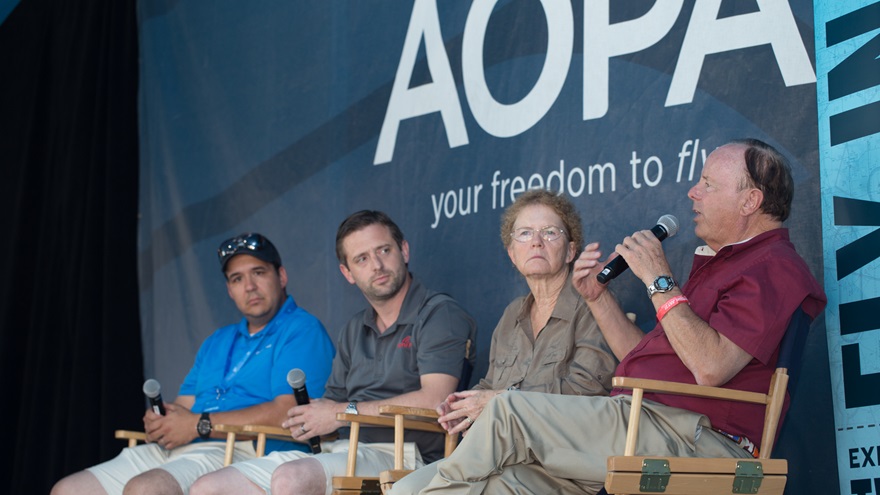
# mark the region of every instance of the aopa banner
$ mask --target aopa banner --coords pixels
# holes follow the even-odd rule
[[[544,187],[569,195],[582,213],[588,241],[599,241],[607,254],[624,236],[653,226],[661,215],[674,214],[682,223],[681,233],[663,243],[678,280],[685,280],[696,245],[688,190],[698,179],[707,154],[733,138],[754,137],[771,143],[790,159],[796,184],[794,211],[787,223],[796,246],[818,279],[823,275],[812,1],[567,0],[472,1],[403,0],[313,1],[152,0],[139,2],[141,158],[140,286],[146,375],[158,378],[168,391],[176,390],[202,340],[218,327],[240,319],[227,295],[215,252],[220,241],[244,231],[259,231],[277,243],[289,275],[289,293],[335,335],[349,316],[366,304],[360,294],[340,276],[334,252],[335,229],[348,214],[364,208],[384,210],[399,223],[411,245],[411,271],[427,285],[456,297],[479,323],[477,378],[485,371],[491,333],[506,304],[528,290],[510,263],[499,237],[499,215],[523,190]],[[646,328],[655,318],[643,285],[628,273],[612,282],[618,297]],[[828,374],[823,321],[818,321],[808,346],[805,368]],[[833,430],[829,405],[824,424],[801,426],[799,431]],[[791,467],[828,476],[808,460]],[[792,418],[799,416],[796,396]]]

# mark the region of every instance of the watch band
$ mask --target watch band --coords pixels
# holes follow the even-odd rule
[[[647,286],[647,292],[650,298],[655,294],[660,293],[664,293],[669,291],[676,287],[677,285],[672,277],[667,275],[661,275],[656,278],[653,283]]]

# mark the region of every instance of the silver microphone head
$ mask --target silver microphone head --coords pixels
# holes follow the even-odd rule
[[[143,391],[146,396],[150,398],[157,398],[160,394],[161,387],[158,381],[154,379],[149,379],[144,382]]]
[[[662,216],[658,219],[657,224],[663,226],[667,232],[667,237],[672,237],[678,232],[679,228],[679,224],[678,219],[674,216],[670,214],[667,214]]]
[[[306,378],[305,373],[301,369],[295,368],[288,372],[287,377],[287,381],[291,388],[296,389],[302,388],[305,384]]]

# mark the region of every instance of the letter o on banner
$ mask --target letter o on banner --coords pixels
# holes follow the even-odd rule
[[[497,137],[512,137],[528,130],[546,114],[560,93],[568,73],[573,50],[573,15],[570,0],[541,0],[547,22],[548,32],[547,56],[539,78],[529,93],[521,101],[508,105],[499,103],[492,96],[485,80],[483,53],[486,29],[497,0],[474,2],[468,15],[462,39],[462,69],[465,93],[474,118],[487,133]]]

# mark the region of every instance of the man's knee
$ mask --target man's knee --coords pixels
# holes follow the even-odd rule
[[[265,495],[265,490],[236,468],[228,467],[215,472],[204,475],[196,480],[191,486],[189,491],[190,495],[213,495],[231,493],[242,495]]]
[[[324,495],[327,481],[323,467],[320,462],[312,458],[304,458],[282,464],[273,472],[271,483],[271,493],[281,495]]]
[[[197,479],[190,488],[189,495],[213,495],[222,493],[223,479],[222,481],[223,476],[219,471],[214,473],[210,473]]]
[[[71,476],[63,478],[55,483],[50,492],[50,495],[71,495],[77,493],[75,482],[71,481]]]
[[[159,469],[154,469],[145,472],[131,479],[126,485],[123,491],[123,495],[144,495],[148,494],[175,495],[183,495],[183,490],[175,478],[169,472]]]
[[[509,418],[518,414],[518,410],[526,406],[527,402],[527,394],[516,392],[506,392],[495,396],[485,406],[480,418],[485,417],[484,421],[492,421]]]
[[[55,484],[51,490],[50,495],[74,495],[82,493],[107,494],[96,477],[90,471],[81,471],[61,479]]]

